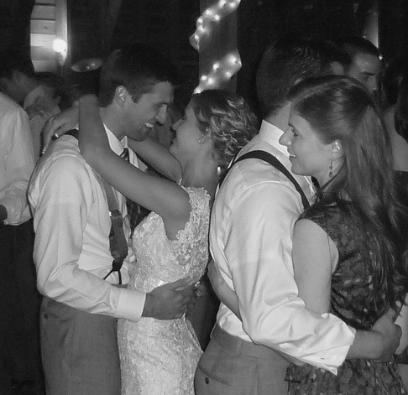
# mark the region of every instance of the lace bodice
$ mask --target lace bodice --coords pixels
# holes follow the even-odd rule
[[[184,228],[179,231],[175,240],[168,240],[162,218],[154,212],[150,213],[136,228],[133,237],[133,246],[136,257],[136,263],[135,268],[132,272],[130,286],[148,292],[162,284],[175,281],[181,278],[189,277],[194,281],[198,281],[202,275],[208,260],[208,237],[209,215],[209,195],[204,189],[190,188],[185,188],[189,196],[191,207],[190,217]]]

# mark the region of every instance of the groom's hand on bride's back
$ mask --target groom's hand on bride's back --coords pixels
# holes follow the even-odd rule
[[[195,297],[195,288],[191,281],[186,279],[182,279],[175,282],[162,285],[154,289],[150,292],[146,294],[146,299],[142,315],[144,317],[152,317],[158,319],[167,320],[181,317],[186,313],[187,307],[192,299]]]

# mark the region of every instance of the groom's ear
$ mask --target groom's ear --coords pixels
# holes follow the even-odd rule
[[[125,105],[128,100],[132,100],[131,96],[130,96],[128,91],[124,86],[120,85],[115,89],[114,101],[120,106],[121,106]]]

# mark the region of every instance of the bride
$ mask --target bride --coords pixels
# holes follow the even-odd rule
[[[132,272],[129,287],[149,291],[157,286],[183,278],[188,278],[193,282],[198,281],[204,272],[208,259],[208,231],[210,208],[215,192],[219,176],[236,154],[251,138],[256,132],[257,120],[243,99],[237,95],[217,90],[209,90],[193,96],[185,111],[185,116],[173,126],[176,135],[169,152],[153,141],[135,142],[131,145],[139,155],[167,179],[147,174],[130,165],[111,151],[100,119],[96,97],[86,96],[80,100],[80,133],[79,142],[82,155],[93,168],[108,182],[130,199],[152,211],[136,228],[132,241],[137,261]],[[144,318],[137,322],[120,320],[118,326],[118,343],[121,362],[122,395],[145,394],[194,394],[193,381],[195,370],[202,351],[189,321],[183,316],[178,319],[166,321]]]

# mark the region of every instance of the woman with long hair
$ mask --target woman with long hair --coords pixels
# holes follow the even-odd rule
[[[390,310],[397,315],[403,305],[407,289],[407,261],[404,253],[407,246],[401,231],[401,219],[405,216],[404,209],[399,202],[394,191],[392,156],[389,136],[386,132],[378,109],[370,95],[360,83],[346,77],[329,76],[302,82],[292,90],[290,98],[292,103],[289,128],[281,138],[280,143],[288,147],[293,173],[315,177],[319,187],[315,204],[302,215],[295,225],[293,240],[293,259],[295,276],[300,295],[309,309],[321,314],[331,312],[356,329],[369,330],[380,316]],[[292,364],[287,373],[290,394],[360,394],[364,393],[387,394],[400,394],[404,392],[396,367],[396,363],[354,359],[345,361],[338,371],[337,376],[309,365],[299,366]]]
[[[150,141],[133,145],[146,161],[166,178],[147,174],[132,166],[111,151],[99,115],[96,98],[87,96],[80,100],[80,134],[79,141],[81,152],[85,159],[104,179],[127,197],[152,211],[135,229],[132,242],[137,260],[128,286],[148,292],[156,286],[183,278],[190,278],[192,282],[198,281],[204,272],[208,259],[208,231],[210,208],[220,175],[238,151],[257,131],[257,120],[243,99],[237,95],[217,90],[209,90],[193,96],[185,111],[184,117],[173,125],[176,135],[168,151]],[[142,318],[137,322],[120,320],[118,326],[118,339],[122,378],[122,394],[194,394],[193,381],[196,366],[201,354],[201,349],[190,324],[184,316],[174,320],[161,321],[150,318]]]

